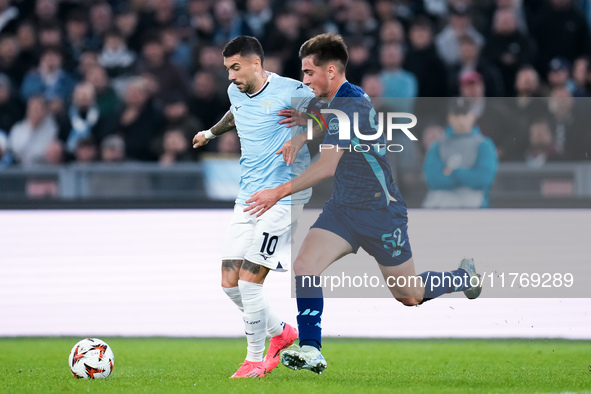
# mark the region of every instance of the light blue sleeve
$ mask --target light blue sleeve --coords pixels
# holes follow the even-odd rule
[[[314,97],[314,94],[309,87],[300,83],[299,85],[295,85],[290,87],[292,88],[287,91],[287,102],[291,102],[291,108],[301,111],[305,110],[313,97]]]
[[[306,111],[310,103],[311,99],[315,96],[309,87],[298,81],[293,80],[289,80],[289,89],[286,89],[286,102],[290,103],[290,108],[302,112]],[[293,126],[291,132],[292,138],[297,135],[307,131],[307,126]]]

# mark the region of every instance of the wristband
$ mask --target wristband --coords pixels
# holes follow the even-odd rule
[[[213,139],[217,137],[218,136],[214,134],[210,131],[212,130],[206,130],[203,132],[206,139],[209,140]]]

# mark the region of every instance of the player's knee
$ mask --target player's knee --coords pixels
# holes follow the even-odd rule
[[[306,272],[301,268],[303,267],[297,267],[295,264],[293,268],[295,276],[300,276],[305,274],[302,272]]]
[[[295,276],[305,275],[306,273],[306,265],[304,260],[300,258],[296,258],[296,259],[293,264],[293,268]]]
[[[293,267],[295,276],[310,275],[319,275],[318,269],[311,263],[304,258],[298,257],[294,262]]]
[[[221,284],[222,288],[233,288],[238,286],[238,282],[239,278],[238,273],[237,273],[230,275],[231,274],[222,273]]]
[[[242,259],[222,259],[221,282],[222,288],[230,288],[237,287],[238,283],[240,268],[242,263]]]
[[[221,285],[222,288],[233,288],[238,286],[238,281],[236,277],[236,280],[232,280],[228,278],[222,278]]]
[[[423,299],[415,298],[397,298],[395,299],[403,304],[403,305],[408,306],[416,306],[420,304],[422,300]]]
[[[221,286],[224,288],[230,288],[237,287],[239,278],[238,273],[234,273],[230,274],[223,272],[222,271]]]

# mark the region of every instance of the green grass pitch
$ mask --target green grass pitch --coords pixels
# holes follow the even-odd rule
[[[245,339],[170,338],[104,338],[115,352],[115,368],[109,379],[91,380],[79,380],[73,377],[68,369],[67,360],[71,348],[81,338],[0,338],[0,393],[54,393],[73,392],[108,393],[200,393],[204,392],[237,393],[342,393],[346,392],[413,393],[536,393],[591,392],[591,341],[548,340],[544,339],[479,340],[471,339],[360,339],[330,338],[325,340],[323,352],[328,362],[328,369],[320,376],[306,370],[292,371],[280,365],[264,379],[229,379],[245,356]]]

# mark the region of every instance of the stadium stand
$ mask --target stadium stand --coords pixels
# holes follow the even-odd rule
[[[418,113],[418,138],[433,138],[429,130],[446,123],[436,111],[439,101],[424,101],[425,96],[466,96],[481,110],[478,116],[482,132],[494,140],[501,165],[490,195],[490,207],[547,206],[591,206],[591,132],[589,128],[591,112],[591,57],[590,9],[587,1],[573,0],[525,0],[451,0],[447,2],[422,0],[226,0],[92,1],[40,0],[0,1],[0,208],[105,204],[107,200],[122,206],[139,199],[147,206],[229,206],[226,193],[204,189],[221,187],[206,180],[208,169],[227,165],[227,154],[236,151],[235,136],[213,141],[201,152],[186,151],[192,137],[191,128],[209,127],[223,115],[229,105],[225,93],[227,78],[220,47],[239,34],[255,35],[262,42],[271,68],[284,76],[300,79],[298,48],[305,40],[321,32],[341,33],[351,49],[351,78],[358,84],[380,81],[373,94],[397,97],[400,108]],[[393,159],[399,184],[410,206],[419,206],[426,190],[422,165],[426,148],[415,148],[409,157]],[[316,201],[323,201],[322,187],[318,187]],[[225,171],[236,171],[236,166],[228,165]]]

